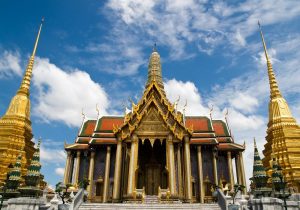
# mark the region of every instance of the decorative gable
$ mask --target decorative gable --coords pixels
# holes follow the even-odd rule
[[[154,80],[146,89],[142,98],[137,105],[132,104],[133,112],[129,113],[125,116],[125,121],[123,125],[114,129],[114,133],[120,136],[122,140],[129,138],[134,131],[140,131],[144,129],[149,131],[155,128],[163,129],[159,126],[165,127],[165,129],[173,134],[177,139],[182,140],[185,134],[191,136],[193,132],[192,130],[187,128],[183,123],[182,114],[176,111],[174,107],[167,99],[165,95]],[[151,127],[147,127],[147,123],[152,122]],[[154,121],[150,122],[152,118]],[[141,120],[145,118],[147,120]],[[154,124],[158,121],[159,123]],[[140,122],[144,122],[143,124]]]

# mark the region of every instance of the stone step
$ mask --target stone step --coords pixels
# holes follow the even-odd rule
[[[168,210],[175,209],[188,209],[193,210],[191,209],[206,210],[220,210],[220,207],[216,204],[165,204],[123,204],[114,204],[108,203],[104,204],[96,203],[86,203],[82,205],[81,205],[79,209],[80,210],[106,210],[113,209],[111,210],[134,209],[152,210],[155,209],[170,209]]]

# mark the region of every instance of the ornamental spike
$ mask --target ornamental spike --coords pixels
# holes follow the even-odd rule
[[[268,73],[270,88],[270,97],[271,99],[275,98],[282,97],[279,89],[278,86],[273,69],[272,64],[269,58],[265,41],[261,26],[259,21],[258,20],[258,24],[262,41],[264,50],[265,58],[266,56],[267,66]]]
[[[32,72],[34,63],[35,56],[38,44],[40,35],[42,29],[43,21],[44,23],[44,18],[42,18],[39,29],[34,46],[33,51],[30,57],[25,73],[20,87],[18,91],[18,93],[22,93],[28,95],[29,95],[29,90],[32,76]]]

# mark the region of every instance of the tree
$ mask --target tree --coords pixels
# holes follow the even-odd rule
[[[234,185],[234,190],[232,195],[233,199],[233,205],[235,202],[235,198],[238,192],[243,190],[245,187],[245,186],[237,184]]]
[[[65,204],[65,199],[69,197],[70,193],[69,191],[68,193],[68,189],[73,185],[69,183],[65,185],[62,182],[58,182],[56,185],[55,193],[56,191],[62,200],[63,204]]]

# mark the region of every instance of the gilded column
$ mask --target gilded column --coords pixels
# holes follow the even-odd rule
[[[246,185],[246,181],[244,168],[243,157],[243,153],[241,152],[239,152],[239,163],[240,163],[239,165],[241,173],[241,182],[243,186],[245,186],[245,188],[243,190],[244,194],[246,194],[247,190]]]
[[[190,202],[191,202],[192,198],[192,190],[191,173],[191,165],[190,152],[190,148],[189,137],[185,136],[184,139],[184,153],[185,171],[185,176],[186,200]]]
[[[90,158],[89,170],[88,179],[90,183],[87,188],[88,194],[88,198],[91,199],[92,197],[93,182],[94,178],[94,171],[95,155],[95,151],[91,151]]]
[[[105,169],[104,185],[103,192],[103,203],[107,202],[108,193],[109,189],[109,180],[110,164],[111,148],[110,146],[107,146],[106,160]]]
[[[199,181],[200,203],[204,203],[204,192],[203,179],[203,175],[202,160],[202,156],[201,145],[198,145],[197,147],[197,151],[198,167],[198,171]]]
[[[115,201],[119,201],[120,199],[120,191],[121,185],[120,187],[121,181],[121,175],[122,157],[122,143],[121,139],[118,138],[116,154],[115,166],[114,175],[114,183],[113,196],[113,200]]]
[[[176,194],[176,190],[175,173],[175,167],[174,162],[175,164],[174,154],[174,150],[173,139],[171,135],[170,136],[169,134],[167,143],[168,149],[168,159],[169,165],[168,163],[169,175],[169,187],[171,195],[171,196],[175,196]]]
[[[230,180],[229,179],[230,183],[230,191],[233,191],[234,185],[234,180],[233,169],[232,162],[231,151],[228,151],[227,154],[228,168],[229,172],[229,176]]]
[[[218,152],[216,148],[214,146],[213,151],[213,169],[214,179],[214,183],[217,187],[218,185],[218,181],[217,166],[217,152]]]
[[[178,144],[177,149],[177,156],[178,172],[178,191],[179,197],[182,197],[183,196],[182,189],[183,189],[182,182],[182,172],[181,157],[181,148],[180,144]]]
[[[78,185],[80,168],[80,159],[81,151],[77,151],[76,162],[76,166],[74,180],[74,184],[77,186]]]
[[[133,192],[135,191],[135,172],[137,168],[137,164],[138,150],[138,137],[135,135],[133,135],[131,141],[131,147],[130,160],[129,165],[128,182],[127,191],[127,195],[132,196],[133,196]]]
[[[239,154],[236,154],[235,159],[236,170],[237,182],[238,184],[242,184],[241,177],[241,173],[240,168],[239,164],[240,166],[239,159]]]
[[[68,184],[70,181],[70,172],[71,156],[71,151],[67,151],[67,157],[65,169],[64,176],[64,184]]]

